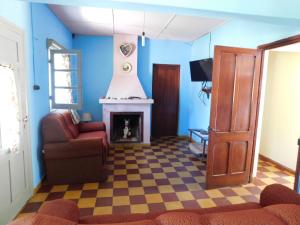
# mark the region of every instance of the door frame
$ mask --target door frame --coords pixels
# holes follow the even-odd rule
[[[261,59],[261,63],[259,79],[260,79],[259,84],[258,102],[257,109],[257,114],[255,123],[254,142],[254,149],[252,157],[251,168],[250,175],[251,173],[250,181],[253,179],[254,165],[256,158],[258,161],[258,153],[259,155],[257,143],[258,133],[258,128],[260,120],[261,102],[262,81],[264,77],[264,66],[265,52],[268,50],[293,44],[298,43],[300,42],[300,34],[277,40],[272,42],[260,45],[256,48],[261,51],[262,56]],[[295,181],[294,189],[296,190],[296,183]]]
[[[0,17],[0,26],[3,31],[7,33],[7,36],[18,43],[18,49],[19,61],[17,69],[18,73],[22,73],[22,86],[21,84],[22,92],[26,93],[23,97],[23,102],[22,102],[24,106],[25,114],[27,120],[26,125],[24,129],[25,136],[24,138],[24,142],[26,146],[24,150],[25,166],[25,170],[26,176],[25,176],[28,194],[30,196],[24,196],[16,202],[12,204],[12,210],[7,217],[14,217],[16,212],[18,212],[21,210],[20,206],[23,207],[27,200],[27,197],[31,197],[33,193],[34,187],[33,189],[32,156],[31,130],[31,119],[29,115],[29,73],[29,69],[26,52],[26,35],[24,31],[16,25],[3,18]],[[25,118],[22,118],[24,123]]]

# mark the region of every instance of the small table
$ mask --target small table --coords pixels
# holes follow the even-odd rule
[[[207,131],[203,129],[188,129],[190,133],[190,139],[190,143],[192,143],[192,136],[193,134],[200,138],[201,142],[202,144],[203,142],[203,148],[201,160],[203,161],[204,159],[206,145],[208,141],[209,138],[208,131]]]

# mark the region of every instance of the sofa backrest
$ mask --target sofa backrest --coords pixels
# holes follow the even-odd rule
[[[54,112],[52,112],[42,119],[42,124],[43,144],[53,143],[66,142],[74,138],[74,137],[67,125],[64,117],[62,113]]]
[[[117,223],[111,222],[101,224],[105,225],[174,225],[241,225],[239,224],[248,225],[300,225],[300,206],[291,204],[283,204],[281,205],[274,205],[259,209],[253,209],[229,212],[211,213],[200,215],[193,212],[166,212],[162,214],[154,219],[148,219]],[[85,225],[74,220],[66,219],[60,216],[50,215],[43,213],[37,213],[25,218],[20,218],[9,224],[12,225]],[[90,223],[94,225],[98,223]]]

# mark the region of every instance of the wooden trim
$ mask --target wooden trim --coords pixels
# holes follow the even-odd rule
[[[255,128],[254,133],[254,137],[255,137],[253,145],[254,147],[251,170],[251,175],[253,174],[254,166],[255,154],[257,150],[256,148],[257,132],[260,111],[261,97],[262,80],[263,78],[264,65],[265,51],[268,50],[275,48],[284,46],[297,43],[300,42],[300,34],[298,35],[297,35],[282,39],[269,43],[258,46],[256,50],[261,51],[262,57],[261,61],[260,76],[259,90],[258,97],[258,102],[256,120]],[[250,176],[250,180],[252,180],[253,176]],[[299,170],[299,174],[300,176],[300,172]],[[295,184],[296,186],[296,181]]]
[[[261,92],[263,73],[263,69],[265,53],[263,50],[257,50],[261,52],[261,59],[259,77],[259,87],[257,98],[258,98],[256,111],[256,115],[254,133],[253,150],[252,157],[251,161],[252,160],[251,164],[249,181],[251,182],[253,181],[253,177],[254,163],[256,155],[256,149],[257,135],[257,131],[259,119],[260,108],[261,102],[260,103],[261,97]]]
[[[298,149],[297,165],[296,166],[295,177],[294,190],[298,192],[299,183],[300,169],[300,137],[298,140],[299,151]]]
[[[269,43],[258,46],[258,49],[267,50],[288,45],[300,42],[300,35],[294,35],[296,36],[292,36],[287,38],[282,39]]]
[[[259,158],[264,161],[269,162],[273,164],[279,169],[286,172],[290,173],[294,175],[295,173],[295,171],[283,165],[282,164],[271,159],[270,158],[263,155],[259,154]]]

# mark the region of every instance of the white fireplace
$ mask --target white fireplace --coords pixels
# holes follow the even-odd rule
[[[103,105],[103,121],[106,125],[108,138],[109,142],[129,142],[150,143],[151,127],[150,120],[151,106],[154,102],[153,99],[147,98],[142,86],[137,75],[137,35],[124,35],[116,34],[114,37],[114,72],[107,94],[104,98],[100,98],[99,103]],[[141,119],[139,125],[141,127],[137,127],[137,123],[134,118],[134,115],[141,115]],[[123,119],[114,120],[114,115],[123,115]],[[123,53],[120,49],[121,44],[126,49]],[[125,125],[125,120],[129,120],[128,125]],[[122,128],[124,137],[121,137]],[[115,122],[121,123],[116,126]],[[114,137],[117,135],[121,136],[118,138]],[[112,129],[118,129],[117,131]]]

